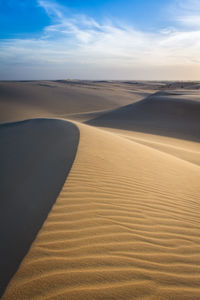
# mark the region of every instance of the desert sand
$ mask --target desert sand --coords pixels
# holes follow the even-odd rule
[[[0,138],[1,142],[0,153],[0,173],[1,189],[0,194],[1,198],[0,221],[1,219],[0,234],[1,238],[0,257],[0,283],[0,293],[1,295],[11,278],[18,268],[21,261],[29,249],[33,241],[44,222],[62,187],[73,163],[77,148],[79,139],[79,131],[73,124],[60,120],[36,119],[15,123],[11,123],[0,125]]]
[[[132,103],[135,101],[140,100],[149,95],[164,84],[159,83],[149,84],[145,83],[135,84],[129,84],[118,82],[111,83],[107,82],[67,81],[34,81],[28,82],[0,82],[0,122],[15,121],[31,118],[50,117],[67,117],[70,115],[74,116],[74,115],[83,113],[106,110],[115,108]]]
[[[21,120],[27,117],[45,117],[60,118],[70,120],[80,133],[79,141],[75,159],[64,184],[57,177],[57,185],[61,184],[59,196],[54,195],[54,204],[13,278],[10,280],[2,299],[129,299],[162,300],[169,299],[179,300],[200,299],[200,188],[199,184],[200,178],[200,106],[199,83],[93,82],[57,83],[51,81],[48,85],[65,85],[67,95],[71,93],[73,101],[65,103],[63,95],[62,105],[56,100],[51,99],[51,112],[48,108],[48,95],[41,98],[46,99],[40,107],[29,92],[29,101],[15,100],[11,94],[8,101],[8,92],[5,86],[12,83],[1,83],[4,88],[4,97],[1,98],[4,108],[11,107],[12,100],[18,108],[16,117],[8,108],[1,120],[6,121]],[[80,95],[80,91],[92,95],[93,106]],[[58,148],[50,155],[55,155],[54,163],[60,159]],[[63,144],[61,153],[69,153],[67,144]],[[30,186],[27,192],[27,198],[32,202]],[[13,83],[18,86],[25,85],[36,84],[37,83]],[[18,123],[12,124],[13,130],[12,140]],[[53,185],[46,176],[47,188]],[[69,134],[59,134],[59,142],[61,135],[68,140]],[[55,179],[60,171],[52,170]],[[31,188],[38,186],[33,179]],[[94,93],[104,98],[99,106],[100,99]],[[11,180],[17,179],[17,171]],[[29,129],[30,137],[33,129]],[[18,107],[18,101],[23,109]],[[12,221],[6,217],[6,222]],[[81,101],[82,107],[78,110]],[[22,167],[19,173],[24,172]],[[32,143],[38,143],[36,139]]]

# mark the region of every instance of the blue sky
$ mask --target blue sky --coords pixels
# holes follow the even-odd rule
[[[120,0],[112,0],[108,1],[104,0],[100,1],[91,0],[83,1],[78,0],[68,1],[61,0],[56,3],[68,8],[68,15],[73,14],[83,14],[91,17],[98,21],[101,21],[107,19],[119,20],[125,23],[139,28],[145,30],[155,30],[159,26],[164,26],[165,21],[162,19],[164,18],[163,1],[159,0],[154,0],[150,1],[144,0],[130,0],[126,1]],[[36,0],[0,0],[0,22],[1,34],[0,38],[10,38],[21,37],[23,38],[29,35],[33,35],[41,32],[44,27],[49,25],[53,22],[47,15],[42,7],[38,3]]]
[[[56,1],[46,0],[0,0],[0,79],[51,79],[68,78],[91,79],[171,79],[189,80],[200,79],[200,0],[139,0],[126,1],[118,0],[99,1],[61,0]]]

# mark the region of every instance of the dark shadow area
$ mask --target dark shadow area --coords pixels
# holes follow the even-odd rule
[[[79,141],[79,131],[77,127],[71,123],[65,121],[53,119],[34,119],[15,123],[4,124],[0,125],[0,208],[0,295],[1,297],[7,285],[19,266],[48,215],[48,214],[56,200],[70,170],[74,161]]]
[[[85,122],[87,124],[95,126],[114,128],[125,130],[130,130],[140,132],[166,136],[200,142],[200,101],[196,101],[188,99],[185,99],[185,95],[179,95],[179,93],[170,93],[162,91],[163,92],[158,92],[138,102],[109,111]]]

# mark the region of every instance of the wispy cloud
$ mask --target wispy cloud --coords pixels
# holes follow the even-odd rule
[[[198,29],[200,29],[200,1],[198,0],[176,0],[175,4],[173,7],[174,16],[177,21],[185,27],[192,27]]]
[[[129,26],[122,24],[115,24],[110,21],[100,23],[89,17],[82,15],[71,15],[67,8],[63,7],[56,3],[45,0],[39,0],[38,5],[43,8],[52,20],[52,25],[45,27],[40,38],[27,40],[21,39],[3,40],[0,45],[0,49],[1,63],[10,67],[14,65],[28,66],[32,67],[34,65],[42,68],[46,68],[48,73],[49,68],[54,69],[56,74],[53,77],[63,76],[64,72],[74,77],[81,78],[86,77],[90,78],[97,76],[93,72],[99,73],[101,78],[116,78],[116,73],[121,71],[122,77],[133,78],[145,77],[145,74],[150,74],[146,77],[156,78],[156,70],[160,69],[159,76],[162,72],[166,73],[165,77],[175,74],[181,78],[183,70],[188,69],[191,77],[193,68],[195,77],[200,69],[200,26],[198,27],[199,18],[196,13],[200,6],[199,1],[194,0],[176,1],[174,9],[178,10],[176,21],[185,26],[184,28],[178,29],[174,26],[155,32],[150,33],[137,30]],[[196,28],[191,28],[192,21]]]
[[[38,0],[38,5],[42,7],[46,12],[49,16],[51,16],[55,17],[59,19],[64,19],[63,14],[63,7],[55,2],[52,2],[44,0]]]

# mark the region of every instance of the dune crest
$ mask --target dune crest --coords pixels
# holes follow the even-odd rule
[[[0,82],[0,122],[13,121],[18,121],[23,119],[47,117],[53,118],[64,117],[73,114],[73,115],[77,114],[111,109],[137,101],[154,92],[163,84],[156,83],[152,84],[148,83],[143,83],[132,85],[121,82],[114,82],[70,81],[62,80],[64,81],[35,81],[13,82]]]
[[[200,216],[199,189],[200,169],[196,165],[131,141],[112,133],[76,123],[80,130],[80,140],[77,155],[67,181],[41,230],[31,248],[13,279],[10,283],[2,299],[6,300],[13,299],[85,299],[146,299],[150,300],[179,299],[185,300],[194,299],[200,299],[200,234]]]
[[[200,123],[199,119],[200,113],[200,102],[199,95],[196,95],[196,91],[187,95],[186,91],[182,92],[175,91],[171,92],[167,91],[160,91],[151,95],[140,101],[108,111],[101,115],[87,121],[86,123],[91,125],[114,128],[152,134],[156,134],[162,136],[166,136],[200,142]]]
[[[150,134],[125,130],[116,129],[110,128],[103,128],[106,130],[114,133],[122,137],[130,140],[157,150],[171,155],[186,161],[190,162],[199,166],[200,164],[200,144],[196,142],[191,141],[172,138],[169,137]]]
[[[28,251],[39,230],[46,219],[51,208],[55,202],[69,172],[76,154],[79,138],[79,132],[76,126],[66,121],[51,119],[33,119],[15,123],[9,123],[0,125],[0,138],[1,142],[0,153],[0,241],[0,297],[6,286],[17,270],[21,262]]]

